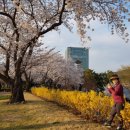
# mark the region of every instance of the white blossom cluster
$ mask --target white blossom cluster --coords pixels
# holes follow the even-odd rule
[[[47,50],[49,51],[45,52],[38,56],[35,55],[35,59],[33,56],[31,59],[31,67],[27,66],[29,67],[28,72],[29,73],[31,73],[31,77],[35,83],[36,82],[41,83],[44,78],[49,78],[53,80],[53,82],[56,82],[56,84],[60,84],[68,87],[73,85],[75,86],[80,84],[83,83],[83,78],[82,80],[83,74],[83,69],[81,67],[77,68],[72,60],[67,60],[67,61],[58,53],[53,50]]]

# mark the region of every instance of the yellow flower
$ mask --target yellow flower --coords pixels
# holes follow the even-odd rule
[[[33,87],[31,90],[32,94],[34,94],[47,100],[56,102],[62,105],[65,105],[80,112],[82,112],[80,113],[90,119],[97,119],[98,121],[108,117],[110,113],[111,108],[113,104],[113,101],[111,97],[105,96],[102,92],[98,93],[94,91],[87,92],[73,91],[58,90],[45,88],[46,87]],[[125,125],[129,125],[130,121],[130,104],[128,103],[126,103],[125,108],[121,113],[125,123]]]

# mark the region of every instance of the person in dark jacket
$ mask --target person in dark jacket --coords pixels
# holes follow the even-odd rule
[[[111,127],[111,125],[115,116],[116,115],[117,115],[119,120],[117,129],[115,130],[122,130],[123,128],[123,119],[120,112],[124,109],[124,104],[125,102],[123,92],[123,87],[120,82],[119,78],[117,74],[114,74],[110,79],[110,80],[112,83],[113,84],[108,84],[107,86],[108,90],[112,96],[112,97],[114,101],[114,106],[112,108],[110,117],[106,123],[105,121],[105,126],[110,127]]]

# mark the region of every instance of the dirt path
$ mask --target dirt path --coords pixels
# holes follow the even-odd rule
[[[22,104],[8,105],[5,103],[7,101],[0,101],[0,130],[106,130],[108,129],[104,127],[99,124],[93,123],[87,123],[87,121],[69,112],[65,109],[56,105],[56,104],[42,100],[40,98],[28,93],[25,93],[25,98],[27,101],[27,103],[26,104]]]

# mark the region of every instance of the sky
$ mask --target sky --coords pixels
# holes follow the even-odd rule
[[[84,47],[89,48],[89,68],[93,70],[98,73],[102,72],[106,72],[108,70],[116,71],[122,67],[120,66],[130,66],[130,41],[129,43],[125,43],[117,34],[111,35],[111,31],[109,27],[108,29],[108,25],[103,25],[99,24],[96,20],[96,22],[92,22],[91,27],[94,27],[94,31],[89,33],[92,39],[92,41],[88,43],[84,44],[81,42],[80,37],[77,32],[76,30],[76,26],[74,26],[73,31],[74,32],[71,32],[62,25],[61,25],[60,29],[60,33],[55,31],[52,31],[46,34],[44,37],[43,41],[45,45],[50,47],[55,47],[56,49],[56,51],[60,51],[60,53],[64,56],[65,56],[65,52],[68,46],[69,47]],[[128,31],[130,35],[130,23],[127,23]]]

